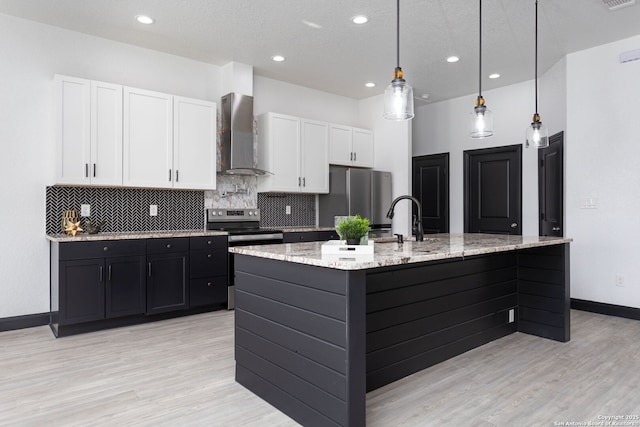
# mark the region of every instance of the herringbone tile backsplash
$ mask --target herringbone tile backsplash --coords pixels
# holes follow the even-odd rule
[[[62,233],[62,217],[64,210],[75,209],[80,213],[81,204],[89,204],[91,208],[90,218],[92,223],[96,224],[103,220],[107,223],[101,231],[114,232],[140,231],[181,230],[204,229],[204,191],[135,189],[50,186],[46,188],[46,234],[53,234]],[[149,215],[149,208],[152,203],[158,206],[158,215],[153,217]]]

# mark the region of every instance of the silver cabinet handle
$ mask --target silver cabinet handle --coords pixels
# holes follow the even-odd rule
[[[88,168],[89,167],[88,163],[85,163],[85,177],[87,178],[89,177]]]
[[[357,152],[354,152],[353,155],[353,160],[356,161],[357,161]]]
[[[511,224],[510,227],[515,229],[516,228],[518,227],[518,224],[514,222],[514,223]]]
[[[112,266],[111,263],[108,267],[108,276],[107,280],[110,281],[112,280]]]
[[[169,170],[169,174],[168,177],[170,182],[172,180],[171,176],[172,178],[172,172],[170,168]]]
[[[301,177],[298,177],[298,185],[300,188],[301,184]]]
[[[353,154],[355,153],[351,152],[350,153],[350,160],[352,161],[354,160],[353,156],[354,158]]]
[[[99,281],[102,282],[103,282],[103,266],[100,266],[99,269]]]
[[[553,226],[552,231],[560,231],[560,227],[554,227]]]
[[[151,277],[152,275],[152,265],[150,261],[148,264],[148,277]]]
[[[93,166],[93,177],[96,177],[96,163],[94,163]]]
[[[209,258],[212,258],[212,254],[207,254],[208,259]]]
[[[302,182],[303,183],[302,186],[305,187],[306,187],[306,177],[303,177]]]
[[[179,180],[179,170],[176,170],[175,174],[176,180],[177,183]]]
[[[166,248],[170,249],[172,246],[170,243],[166,245]]]

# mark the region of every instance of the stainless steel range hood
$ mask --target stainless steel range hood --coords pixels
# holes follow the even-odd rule
[[[234,93],[229,93],[221,98],[221,131],[220,162],[217,168],[218,173],[230,175],[248,175],[257,176],[271,173],[257,168],[254,163],[253,110],[253,97]]]

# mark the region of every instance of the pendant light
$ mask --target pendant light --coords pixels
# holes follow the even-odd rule
[[[542,124],[540,116],[538,113],[538,78],[537,74],[538,52],[538,0],[536,0],[535,3],[535,113],[534,113],[531,125],[527,128],[526,135],[526,148],[532,146],[536,148],[544,148],[549,146],[548,129]]]
[[[472,119],[470,136],[473,138],[482,138],[491,137],[493,134],[493,116],[491,111],[486,106],[485,101],[481,94],[482,70],[482,0],[479,0],[479,91],[475,103],[474,111],[471,114]]]
[[[413,90],[406,82],[403,77],[403,72],[400,66],[399,41],[400,35],[400,0],[397,0],[397,67],[395,68],[392,81],[385,91],[384,98],[384,112],[383,117],[386,119],[399,121],[412,119],[414,116],[414,111]]]

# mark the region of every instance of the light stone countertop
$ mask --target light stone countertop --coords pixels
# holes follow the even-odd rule
[[[51,241],[60,242],[92,241],[111,240],[141,239],[154,238],[200,237],[205,236],[225,236],[229,233],[221,231],[197,230],[171,230],[167,231],[109,232],[101,232],[96,234],[80,233],[75,236],[71,236],[64,234],[47,234],[46,238]]]
[[[395,242],[388,242],[388,238],[383,242],[374,243],[374,254],[351,255],[323,254],[321,249],[324,242],[308,242],[302,243],[233,247],[228,250],[233,253],[343,270],[357,270],[454,258],[530,248],[568,243],[574,239],[560,237],[526,236],[483,234],[430,234],[425,237],[424,242],[406,241],[402,245]]]

